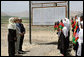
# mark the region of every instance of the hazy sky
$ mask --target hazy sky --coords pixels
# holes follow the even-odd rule
[[[29,10],[29,1],[1,1],[1,11],[8,12],[21,12],[27,10]]]
[[[1,11],[6,12],[17,12],[28,11],[29,9],[29,1],[1,1]],[[70,10],[73,11],[83,11],[83,1],[70,1]]]
[[[70,1],[70,10],[73,11],[83,11],[83,1]]]

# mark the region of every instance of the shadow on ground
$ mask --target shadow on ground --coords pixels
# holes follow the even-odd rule
[[[57,42],[51,42],[47,43],[36,43],[39,45],[57,45],[59,43]]]
[[[69,48],[68,48],[66,56],[72,56],[70,53],[73,47],[72,46],[72,42],[70,40]],[[35,44],[42,45],[58,45],[58,42],[51,42],[47,43],[37,43]]]

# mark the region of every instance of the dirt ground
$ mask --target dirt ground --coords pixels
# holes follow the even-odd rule
[[[27,52],[24,54],[20,54],[23,56],[62,56],[62,54],[60,54],[60,52],[57,48],[58,36],[55,31],[54,31],[52,27],[47,27],[45,28],[44,26],[42,30],[41,28],[43,27],[38,27],[34,26],[36,27],[32,26],[32,44],[29,43],[29,29],[28,24],[24,24],[25,28],[26,28],[26,32],[23,44],[23,50]],[[1,24],[1,56],[8,56],[8,44],[7,37],[8,33],[7,26],[9,24]],[[73,56],[75,55],[75,53],[71,47],[71,50],[70,55]],[[70,36],[70,42],[72,38],[72,37],[73,36]],[[71,34],[70,35],[72,35],[72,31]]]

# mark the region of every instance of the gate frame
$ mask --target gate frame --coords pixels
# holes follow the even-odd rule
[[[32,44],[31,33],[31,18],[32,20],[31,15],[31,1],[29,1],[29,43]],[[69,6],[70,2],[68,0],[68,7],[67,5],[68,9],[68,20],[70,17],[70,12],[69,14],[70,10],[70,4]]]

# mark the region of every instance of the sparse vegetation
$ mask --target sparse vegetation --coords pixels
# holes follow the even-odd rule
[[[8,24],[8,21],[10,17],[17,17],[15,16],[1,16],[1,24]],[[22,17],[23,21],[23,23],[29,23],[28,17]]]

